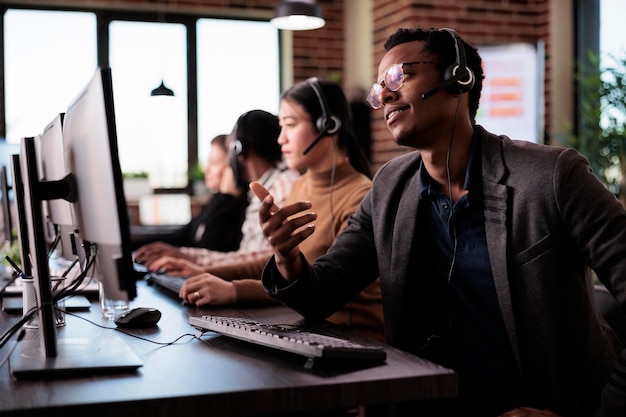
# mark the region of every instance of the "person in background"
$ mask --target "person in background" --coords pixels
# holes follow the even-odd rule
[[[242,235],[239,246],[236,250],[225,252],[199,247],[186,246],[178,247],[166,244],[161,242],[138,250],[134,257],[150,271],[161,271],[160,263],[154,263],[161,258],[180,258],[204,265],[220,261],[226,262],[256,256],[257,252],[267,253],[269,247],[258,226],[258,209],[261,204],[248,189],[248,182],[258,181],[277,193],[277,198],[282,201],[286,198],[294,182],[301,174],[297,171],[288,169],[282,160],[282,153],[277,141],[280,130],[277,116],[263,110],[252,110],[240,115],[228,140],[230,167],[235,179],[235,183],[246,190],[246,209],[241,231]]]
[[[595,307],[591,269],[621,305],[626,306],[626,209],[592,172],[587,159],[573,149],[537,144],[490,133],[475,122],[484,77],[479,53],[452,29],[400,29],[387,39],[376,82],[370,89],[369,103],[379,110],[396,144],[417,149],[387,162],[376,174],[371,188],[348,225],[327,253],[312,263],[299,251],[316,228],[316,207],[305,200],[277,207],[270,194],[257,184],[250,186],[264,202],[258,219],[274,253],[261,276],[266,290],[275,298],[309,318],[324,317],[340,308],[352,297],[380,276],[387,343],[457,371],[459,386],[458,398],[415,404],[395,404],[394,415],[458,416],[463,415],[518,417],[523,416],[611,417],[626,416],[626,349]]]
[[[246,189],[237,183],[229,163],[229,151],[227,143],[228,135],[218,135],[211,140],[208,162],[204,169],[205,184],[210,193],[209,200],[203,206],[201,212],[187,224],[169,233],[152,235],[144,239],[134,241],[135,247],[140,255],[163,243],[177,247],[200,247],[212,250],[224,252],[238,250],[242,235],[242,228],[247,202],[245,195]]]
[[[278,140],[286,162],[289,168],[305,172],[294,184],[285,205],[305,198],[313,203],[319,216],[317,233],[303,244],[302,251],[305,257],[312,262],[327,251],[338,234],[347,227],[349,218],[371,186],[369,164],[353,132],[348,104],[341,87],[337,83],[325,80],[310,79],[294,85],[282,94],[279,117],[282,129]],[[244,305],[276,303],[263,289],[260,278],[264,266],[272,253],[269,251],[254,261],[202,268],[182,260],[161,263],[157,265],[178,275],[191,275],[184,284],[179,295],[186,302],[200,306],[231,304]],[[383,340],[382,311],[379,281],[374,281],[368,288],[351,298],[342,309],[328,318],[330,322],[349,327],[365,335],[379,340]]]

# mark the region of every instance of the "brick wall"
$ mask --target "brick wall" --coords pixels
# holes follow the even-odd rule
[[[387,37],[399,27],[428,26],[455,28],[469,43],[476,44],[525,41],[534,43],[541,39],[545,42],[546,60],[546,70],[550,65],[549,18],[550,0],[432,0],[426,1],[404,0],[372,0],[372,13],[374,36],[373,54],[375,67],[371,69],[373,81],[377,72],[377,65],[384,53],[383,43]],[[344,13],[350,13],[344,9],[344,0],[317,0],[327,23],[325,27],[313,31],[293,32],[293,69],[294,81],[299,81],[314,75],[323,78],[329,78],[342,83],[344,71],[349,71],[344,62],[345,35],[343,29]],[[264,17],[269,17],[279,0],[36,0],[31,3],[125,9],[152,10],[161,6],[179,12]],[[406,151],[394,144],[378,113],[373,113],[373,164],[375,169],[394,156]],[[549,130],[550,87],[549,71],[545,73],[545,112],[546,130]]]
[[[545,42],[546,66],[550,65],[549,22],[549,0],[434,0],[428,1],[394,0],[374,0],[373,13],[374,25],[374,74],[377,74],[377,66],[385,52],[383,45],[388,36],[400,27],[449,27],[454,29],[467,41],[473,45],[506,42],[536,42],[541,39]],[[372,125],[374,141],[373,164],[375,169],[391,158],[407,151],[394,144],[381,117],[377,114]],[[548,129],[550,86],[550,80],[546,71],[545,81],[546,129]]]
[[[372,13],[374,36],[372,82],[377,72],[377,66],[384,53],[383,43],[398,27],[413,27],[417,25],[424,27],[451,27],[458,31],[464,39],[473,44],[482,44],[512,42],[535,42],[542,40],[545,45],[546,70],[550,64],[549,20],[550,0],[434,0],[426,1],[404,0],[372,0]],[[293,38],[294,80],[298,81],[313,75],[330,78],[342,83],[344,71],[350,71],[343,62],[344,52],[343,13],[350,13],[343,8],[344,1],[330,0],[318,0],[327,23],[325,27],[316,31],[294,32]],[[372,167],[377,170],[384,162],[406,151],[393,142],[379,112],[372,112],[373,146]],[[550,86],[549,71],[545,73],[545,127],[549,131]],[[351,86],[343,85],[346,89]]]

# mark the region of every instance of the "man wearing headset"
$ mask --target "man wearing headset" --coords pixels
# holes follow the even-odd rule
[[[341,233],[326,255],[309,264],[299,251],[299,244],[315,231],[315,208],[305,201],[280,207],[262,186],[250,185],[263,203],[259,213],[260,224],[275,254],[263,272],[263,285],[271,295],[308,317],[326,317],[380,275],[387,343],[458,371],[459,396],[451,400],[438,400],[423,404],[396,404],[395,415],[478,416],[626,416],[626,350],[595,309],[591,268],[623,307],[626,303],[626,209],[594,176],[586,159],[575,151],[497,136],[474,124],[484,77],[478,52],[450,29],[417,29],[400,29],[387,40],[377,79],[369,93],[369,103],[381,113],[396,143],[416,149],[383,165],[345,232]]]

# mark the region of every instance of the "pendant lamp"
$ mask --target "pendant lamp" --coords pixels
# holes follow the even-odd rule
[[[151,91],[151,96],[174,96],[174,91],[164,85],[164,81],[162,80],[160,85],[156,88]]]
[[[174,96],[173,90],[165,86],[163,78],[159,86],[151,91],[151,96]],[[164,25],[166,21],[165,16],[165,10],[169,5],[169,0],[164,0],[164,4],[163,8],[159,10],[158,14],[160,23]],[[159,57],[161,61],[165,61],[163,54]],[[163,65],[163,62],[160,64]]]
[[[281,0],[274,10],[274,17],[270,22],[277,28],[285,30],[309,30],[321,28],[325,25],[325,21],[322,16],[320,8],[315,0]]]

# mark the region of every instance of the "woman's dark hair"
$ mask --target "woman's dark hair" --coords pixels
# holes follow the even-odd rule
[[[354,169],[370,178],[372,177],[369,162],[363,150],[356,139],[352,125],[352,119],[348,102],[342,88],[335,81],[316,79],[316,82],[325,103],[328,107],[326,110],[329,117],[333,116],[340,120],[340,127],[338,131],[338,145],[341,149],[345,150]],[[309,79],[295,84],[287,90],[281,95],[281,99],[298,103],[302,106],[309,115],[315,126],[317,120],[323,117],[324,112],[322,107],[324,104],[318,97]]]
[[[419,27],[414,29],[400,28],[386,40],[384,45],[386,52],[400,44],[413,41],[424,41],[424,50],[431,53],[437,57],[438,67],[442,75],[442,81],[446,69],[456,61],[456,53],[454,45],[454,39],[450,32],[432,27],[426,30]],[[472,88],[468,93],[469,99],[469,110],[472,120],[474,119],[478,110],[484,76],[482,65],[482,60],[476,48],[460,38],[459,48],[464,48],[466,59],[466,65],[474,73],[474,84]]]
[[[242,145],[241,154],[245,155],[249,150],[253,150],[257,155],[271,163],[279,163],[282,159],[282,153],[280,145],[278,143],[278,137],[280,133],[280,127],[277,116],[263,110],[251,110],[241,115],[237,121],[233,132],[235,137]]]

